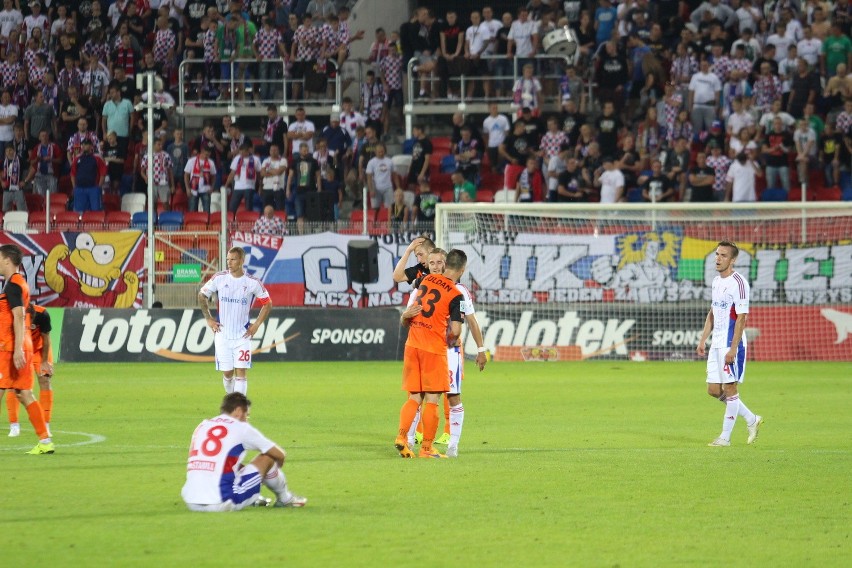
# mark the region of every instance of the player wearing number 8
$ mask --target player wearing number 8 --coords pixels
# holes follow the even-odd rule
[[[419,457],[447,457],[432,450],[438,423],[438,412],[437,405],[440,395],[447,392],[449,387],[448,376],[447,340],[453,341],[460,335],[463,318],[461,313],[462,295],[454,286],[464,272],[467,259],[465,253],[459,250],[452,250],[447,256],[444,274],[429,274],[423,278],[417,290],[418,309],[411,321],[404,355],[403,378],[403,389],[410,393],[401,410],[398,435],[394,444],[402,457],[414,457],[407,444],[407,434],[419,407],[424,402],[421,418],[425,429]]]
[[[181,492],[181,496],[190,510],[202,512],[219,512],[239,510],[249,506],[265,506],[270,503],[259,494],[262,483],[278,497],[273,507],[303,507],[308,499],[292,494],[288,489],[285,476],[281,468],[287,455],[284,450],[247,423],[251,402],[241,393],[230,393],[223,398],[220,415],[203,421],[193,432],[188,460],[186,481]],[[247,450],[257,450],[262,452],[244,467],[241,463]]]
[[[215,334],[215,353],[216,369],[223,372],[223,384],[226,392],[247,392],[246,370],[251,367],[251,342],[254,335],[270,313],[272,305],[268,292],[259,280],[246,274],[243,269],[245,251],[238,247],[232,247],[228,252],[226,261],[228,270],[215,274],[201,289],[198,296],[200,307],[208,325]],[[218,295],[217,318],[211,316],[208,300],[214,292]],[[254,323],[250,323],[250,311],[255,298],[262,307],[258,316]]]

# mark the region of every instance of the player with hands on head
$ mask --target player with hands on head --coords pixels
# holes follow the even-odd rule
[[[720,241],[715,252],[715,266],[718,273],[712,283],[712,302],[696,351],[701,356],[705,356],[705,342],[713,335],[707,362],[707,372],[708,394],[726,404],[721,435],[707,445],[712,446],[730,446],[730,438],[737,416],[741,416],[746,422],[748,430],[747,444],[753,444],[757,437],[764,418],[751,412],[740,399],[737,385],[744,381],[747,350],[747,341],[744,333],[749,311],[749,298],[750,288],[744,277],[733,269],[740,250],[732,241]]]
[[[236,392],[247,394],[247,369],[251,368],[252,354],[251,345],[252,339],[268,316],[272,307],[271,298],[260,280],[245,273],[243,266],[245,259],[245,250],[239,247],[233,247],[228,251],[226,263],[228,270],[216,273],[201,289],[198,296],[200,308],[208,326],[215,334],[214,340],[216,369],[223,372],[223,385],[227,393]],[[217,318],[211,314],[208,301],[214,292],[218,295]],[[253,323],[250,320],[250,310],[255,299],[261,306],[260,313]]]
[[[406,282],[411,284],[423,276],[428,273],[427,259],[430,252],[436,248],[434,242],[429,238],[424,235],[413,240],[408,246],[400,259],[395,266],[393,273],[394,283]],[[413,252],[419,263],[407,268],[409,257]]]

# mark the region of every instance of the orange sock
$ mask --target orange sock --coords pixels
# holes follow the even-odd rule
[[[444,433],[450,435],[450,417],[449,419],[450,411],[450,407],[448,397],[444,395],[443,399],[444,405],[444,416],[445,420],[444,425]]]
[[[19,403],[15,394],[11,389],[6,392],[6,402],[8,413],[9,419],[9,423],[18,423]]]
[[[39,441],[49,437],[48,432],[44,418],[44,412],[39,402],[35,400],[26,407],[30,422],[34,428],[39,439]]]
[[[423,426],[422,419],[420,422],[419,420],[416,428],[416,432],[423,434]]]
[[[403,437],[407,437],[408,432],[417,412],[419,405],[413,400],[410,397],[402,406],[400,414],[399,432],[399,436]]]
[[[437,431],[439,419],[438,408],[436,403],[425,403],[421,410],[421,420],[424,425],[424,436],[420,451],[430,451]]]
[[[39,398],[39,402],[41,405],[44,412],[44,418],[46,423],[50,423],[53,403],[53,391],[45,389],[40,391]]]

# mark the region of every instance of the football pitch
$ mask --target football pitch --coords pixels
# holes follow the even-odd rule
[[[852,496],[852,413],[850,363],[750,363],[741,393],[744,403],[767,419],[756,445],[746,446],[746,426],[738,419],[730,448],[706,447],[720,431],[724,407],[705,394],[703,362],[639,363],[597,361],[568,363],[493,363],[481,374],[468,362],[463,396],[467,416],[458,460],[402,460],[392,446],[404,395],[399,389],[402,363],[265,363],[250,370],[251,423],[289,452],[285,468],[292,491],[310,498],[304,510],[256,509],[221,515],[189,513],[180,499],[190,436],[201,419],[216,415],[224,391],[212,364],[59,364],[54,382],[56,399],[52,422],[58,453],[41,457],[23,454],[37,441],[22,411],[22,437],[7,439],[5,403],[0,421],[0,531],[7,536],[1,557],[3,566],[566,566],[852,566],[850,503]]]

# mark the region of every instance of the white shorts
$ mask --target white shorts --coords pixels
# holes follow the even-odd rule
[[[225,339],[223,332],[217,332],[214,337],[216,369],[220,371],[230,371],[236,368],[245,369],[251,368],[252,355],[251,350],[251,338]]]
[[[449,373],[449,387],[448,394],[461,394],[461,390],[463,377],[463,363],[464,359],[461,347],[455,347],[449,348],[447,353]]]
[[[734,363],[730,364],[725,364],[725,358],[728,348],[710,348],[707,363],[707,377],[706,382],[717,384],[740,383],[744,380],[746,360],[746,346],[741,343],[738,350]]]
[[[256,469],[254,469],[238,477],[231,488],[231,497],[221,503],[215,504],[196,504],[186,503],[189,510],[196,512],[222,512],[237,511],[251,506],[262,497],[260,493],[262,482],[262,477]]]

